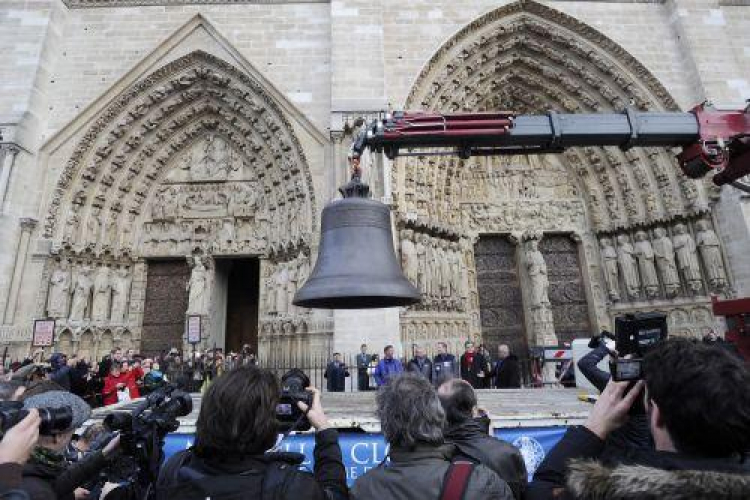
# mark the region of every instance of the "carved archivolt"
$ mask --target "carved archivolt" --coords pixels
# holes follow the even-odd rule
[[[51,201],[44,228],[44,236],[52,238],[55,246],[125,255],[141,252],[159,253],[147,244],[164,241],[169,245],[183,243],[169,239],[178,234],[212,240],[204,250],[228,253],[235,251],[264,254],[282,248],[306,246],[315,223],[315,203],[310,172],[301,145],[279,106],[262,87],[245,73],[211,55],[197,51],[168,64],[124,91],[102,112],[77,145],[60,178]],[[256,214],[262,214],[265,232],[262,241],[234,241],[235,234],[256,221]]]
[[[641,110],[676,110],[677,106],[662,85],[640,64],[622,48],[594,29],[560,12],[532,1],[522,0],[484,15],[460,31],[441,47],[419,75],[406,102],[406,108],[453,112],[510,109],[523,113],[538,113],[553,110],[564,113],[620,112],[629,104]],[[635,149],[625,152],[615,148],[580,148],[566,152],[563,163],[579,182],[582,192],[576,198],[585,199],[595,231],[604,231],[673,218],[686,212],[702,212],[708,207],[702,186],[679,175],[676,163],[668,152],[660,149]],[[394,174],[394,190],[399,208],[405,211],[412,209],[418,216],[455,224],[462,203],[468,202],[460,187],[466,188],[466,175],[485,176],[502,169],[496,157],[486,161],[413,158],[397,161]]]

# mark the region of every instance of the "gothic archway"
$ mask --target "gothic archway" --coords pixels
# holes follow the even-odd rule
[[[530,241],[542,239],[542,234],[568,234],[578,245],[580,255],[563,256],[567,262],[580,261],[589,286],[576,300],[587,300],[592,308],[590,318],[591,329],[608,326],[611,315],[619,311],[669,309],[679,301],[706,311],[708,292],[724,290],[728,282],[723,270],[710,271],[717,266],[683,263],[673,257],[671,265],[680,268],[678,283],[671,283],[675,277],[656,268],[652,252],[660,229],[677,239],[685,227],[694,247],[701,231],[715,239],[710,213],[710,190],[705,185],[682,176],[671,152],[660,148],[635,148],[624,152],[617,148],[574,148],[559,156],[461,159],[434,157],[410,157],[398,159],[393,166],[392,189],[399,219],[407,231],[427,234],[431,247],[439,249],[443,238],[461,239],[468,276],[463,306],[455,310],[474,318],[479,310],[476,273],[470,243],[481,234],[506,234],[518,243],[518,267],[525,280],[535,258]],[[677,105],[657,79],[629,53],[600,32],[563,13],[532,0],[520,0],[483,15],[451,36],[437,51],[416,78],[404,109],[436,110],[443,113],[509,109],[521,113],[575,113],[620,112],[628,105],[641,110],[677,110]],[[533,344],[548,343],[554,315],[546,303],[540,305],[524,290],[527,330]],[[614,280],[604,280],[600,248],[615,251]],[[637,287],[624,284],[625,272],[637,275]],[[425,312],[411,311],[405,315],[406,323],[417,320]],[[479,335],[480,324],[473,319],[468,335]],[[427,310],[443,310],[440,301],[428,301]],[[616,248],[606,247],[614,236]]]
[[[308,238],[315,223],[316,212],[310,172],[300,143],[280,108],[261,86],[235,67],[207,53],[197,51],[168,64],[126,90],[104,109],[79,143],[64,169],[53,195],[45,222],[44,237],[52,238],[55,248],[68,246],[77,251],[88,249],[94,252],[134,253],[134,247],[143,242],[143,223],[149,219],[164,220],[164,212],[153,214],[153,206],[175,194],[168,188],[158,189],[169,176],[187,182],[198,180],[220,182],[243,181],[246,188],[236,192],[236,203],[256,204],[269,229],[275,227],[259,254],[290,244],[296,245]],[[203,165],[200,172],[172,172],[186,165],[188,156],[202,152],[212,163]],[[222,230],[197,226],[195,232]],[[220,200],[226,206],[233,200]],[[152,207],[149,215],[144,207]]]
[[[60,327],[93,325],[101,331],[128,331],[128,338],[106,336],[113,342],[135,344],[141,340],[147,277],[146,259],[174,258],[211,268],[214,257],[261,258],[263,276],[274,276],[283,268],[286,288],[309,268],[310,246],[317,215],[311,172],[300,141],[280,105],[265,87],[248,73],[206,52],[194,51],[159,68],[126,88],[99,112],[74,149],[51,195],[42,233],[52,244],[53,253],[73,262],[73,269],[62,268],[50,258],[44,274],[45,283],[58,277],[43,293],[73,296],[66,311],[53,311]],[[201,308],[188,312],[207,315],[212,268],[200,284]],[[302,322],[307,311],[295,311],[295,316],[284,320]],[[261,288],[268,296],[270,288]]]

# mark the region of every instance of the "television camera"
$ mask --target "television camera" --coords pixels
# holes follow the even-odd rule
[[[642,313],[640,314],[628,315],[615,318],[615,349],[618,355],[610,361],[610,370],[613,380],[618,382],[625,381],[637,381],[643,377],[642,368],[643,358],[648,351],[667,338],[667,318],[665,314],[659,313]]]
[[[109,433],[108,437],[97,443],[102,446],[119,432],[122,454],[109,465],[102,473],[98,483],[99,488],[107,481],[123,484],[128,493],[124,497],[136,499],[152,497],[152,487],[158,477],[159,469],[163,460],[163,447],[165,436],[179,428],[178,417],[189,415],[192,410],[192,397],[172,384],[168,384],[154,391],[142,401],[137,402],[133,408],[126,411],[115,411],[105,418],[103,424]]]
[[[300,369],[293,369],[282,376],[281,381],[282,388],[280,398],[276,410],[276,417],[279,423],[279,428],[282,433],[288,433],[292,431],[305,431],[310,430],[311,426],[305,415],[297,405],[298,401],[306,404],[308,408],[312,406],[313,394],[305,389],[311,385],[311,384],[308,376]]]

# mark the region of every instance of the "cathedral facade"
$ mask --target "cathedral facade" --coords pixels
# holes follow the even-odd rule
[[[615,315],[654,310],[667,314],[671,334],[696,337],[723,326],[711,313],[711,297],[750,296],[750,201],[736,189],[684,178],[669,148],[572,148],[559,155],[471,158],[411,156],[391,161],[378,154],[364,155],[365,175],[376,198],[391,206],[395,247],[406,275],[424,297],[418,307],[363,311],[305,310],[292,305],[292,298],[310,274],[318,252],[321,210],[347,179],[347,149],[360,124],[389,108],[449,112],[511,110],[521,113],[592,113],[624,110],[685,111],[705,100],[741,108],[750,96],[750,2],[721,0],[537,1],[193,0],[9,0],[0,5],[0,44],[5,55],[0,93],[0,339],[14,357],[29,352],[35,320],[54,320],[54,349],[98,357],[115,345],[153,354],[185,345],[188,317],[199,319],[202,346],[237,350],[248,343],[264,358],[357,350],[362,341],[377,349],[391,342],[407,353],[413,345],[447,341],[456,348],[468,338],[493,346],[507,342],[521,354],[536,346],[555,346],[612,326]]]

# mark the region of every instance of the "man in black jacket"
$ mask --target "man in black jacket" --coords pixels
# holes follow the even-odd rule
[[[307,388],[314,393],[312,405],[309,409],[304,403],[296,403],[315,429],[314,474],[298,470],[305,456],[297,453],[268,452],[275,444],[278,433],[276,413],[280,395],[280,383],[273,372],[250,365],[243,365],[223,374],[214,380],[203,399],[196,427],[194,448],[173,455],[162,468],[156,487],[156,498],[160,500],[220,498],[226,497],[290,499],[297,500],[345,500],[349,497],[337,430],[330,428],[320,403],[320,392],[313,388]]]
[[[511,353],[508,345],[501,343],[498,347],[498,360],[494,363],[491,375],[494,387],[499,389],[512,388],[521,388],[521,378],[519,362],[517,356]]]
[[[482,464],[497,473],[499,477],[508,483],[516,500],[524,498],[527,481],[527,473],[524,460],[519,450],[507,442],[494,438],[487,434],[476,419],[478,411],[475,391],[466,381],[455,379],[444,382],[438,389],[438,396],[446,414],[447,426],[444,433],[446,441],[456,446],[460,453]]]
[[[643,362],[644,379],[629,389],[629,383],[610,381],[593,408],[585,426],[571,427],[562,439],[550,452],[537,470],[529,490],[529,498],[661,498],[680,499],[703,498],[750,498],[750,463],[745,458],[750,446],[750,369],[723,349],[715,349],[683,339],[673,339],[659,345],[647,354]],[[615,459],[601,458],[608,436],[627,421],[631,406],[642,394],[656,449],[627,448]]]
[[[340,353],[334,353],[334,358],[328,365],[323,377],[327,379],[327,390],[330,392],[344,392],[346,387],[346,378],[349,377],[349,372],[347,366],[343,363],[342,358]]]
[[[428,381],[432,382],[433,370],[433,364],[427,356],[424,348],[416,345],[414,358],[409,361],[406,368],[406,371],[418,373],[424,376]]]

